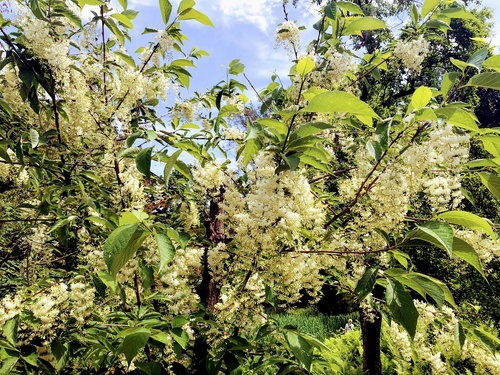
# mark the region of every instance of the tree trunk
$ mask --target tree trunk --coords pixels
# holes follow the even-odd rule
[[[381,353],[380,351],[381,329],[382,317],[380,312],[376,310],[370,311],[366,311],[360,307],[360,322],[362,335],[363,353],[363,371],[369,375],[382,375]],[[377,285],[373,292],[374,296],[382,293],[381,287]]]
[[[202,280],[196,289],[201,301],[205,306],[207,312],[206,317],[209,318],[208,313],[213,311],[215,305],[218,301],[220,296],[220,290],[210,274],[208,263],[208,255],[210,247],[207,246],[204,250],[202,261]],[[224,198],[224,190],[221,186],[221,193],[218,199],[210,202],[208,218],[205,221],[206,234],[205,238],[213,244],[215,244],[226,241],[223,229],[223,223],[219,216],[223,211],[220,205]],[[207,364],[206,360],[208,356],[210,347],[207,343],[204,338],[198,335],[195,341],[193,349],[193,354],[191,370],[191,374],[198,375],[208,375]]]

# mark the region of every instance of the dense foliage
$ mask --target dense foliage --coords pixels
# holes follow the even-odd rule
[[[409,9],[408,24],[395,36],[378,14],[365,15],[357,3],[345,1],[319,2],[316,38],[302,49],[301,27],[288,18],[284,1],[285,19],[277,28],[276,41],[291,57],[290,85],[276,76],[258,95],[260,115],[253,109],[245,84],[239,81],[245,66],[237,59],[228,64],[228,79],[186,100],[172,100],[190,84],[189,68],[208,53],[200,49],[184,50],[182,26],[187,21],[213,26],[192,0],[181,0],[176,10],[168,0],[158,1],[165,27],[145,29],[152,41],[132,55],[126,50],[137,12],[128,8],[127,0],[118,0],[120,10],[113,9],[107,0],[19,0],[1,17],[0,96],[0,193],[2,197],[0,249],[0,373],[27,374],[45,373],[306,374],[356,373],[500,373],[499,344],[491,323],[468,321],[471,304],[457,304],[448,286],[437,278],[452,269],[485,282],[498,280],[499,247],[496,237],[497,209],[487,209],[479,202],[500,199],[500,139],[497,128],[482,127],[471,107],[477,88],[500,90],[500,57],[492,52],[485,39],[488,28],[475,28],[473,42],[464,50],[452,29],[460,21],[478,23],[479,13],[472,13],[458,0],[425,0],[419,8],[414,2],[400,1],[401,9]],[[307,301],[312,305],[326,293],[346,293],[359,309],[359,329],[323,342],[291,326],[278,324],[271,314]],[[438,270],[427,275],[425,254],[445,254],[429,257]],[[444,48],[461,52],[438,60]],[[91,18],[83,19],[82,10],[91,6]],[[370,46],[356,50],[368,34]],[[154,162],[162,164],[160,176]]]

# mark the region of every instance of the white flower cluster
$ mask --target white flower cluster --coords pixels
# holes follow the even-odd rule
[[[200,217],[198,209],[194,201],[189,201],[188,203],[184,202],[181,204],[180,209],[179,217],[184,226],[184,230],[188,231],[192,228],[200,226]]]
[[[286,21],[279,25],[276,31],[276,37],[277,46],[282,45],[288,52],[293,53],[294,51],[299,49],[300,39],[300,31],[295,23],[291,21]]]
[[[455,326],[458,321],[453,311],[444,305],[441,309],[415,299],[414,303],[419,313],[416,333],[412,345],[406,331],[400,326],[393,323],[389,325],[383,320],[384,337],[385,341],[398,352],[402,361],[398,361],[402,366],[401,373],[427,373],[438,374],[446,374],[455,373],[450,369],[456,362],[468,361],[474,368],[474,373],[483,374],[493,374],[500,373],[500,358],[499,354],[493,355],[483,346],[467,340],[461,350],[455,340]],[[418,361],[411,361],[412,358],[418,358]]]
[[[304,230],[310,231],[312,238],[321,236],[323,232],[322,226],[325,215],[323,207],[314,197],[306,177],[302,171],[285,171],[275,175],[276,165],[269,156],[260,154],[255,157],[255,168],[247,174],[252,183],[242,188],[234,184],[227,184],[222,205],[224,212],[221,216],[232,239],[229,245],[219,245],[209,252],[209,264],[213,273],[223,285],[221,289],[221,303],[216,306],[219,318],[223,324],[232,322],[240,327],[251,326],[264,315],[261,304],[265,295],[265,286],[273,288],[279,299],[285,302],[293,302],[300,298],[300,291],[306,289],[313,297],[320,291],[321,277],[318,271],[328,266],[328,260],[310,254],[303,235]],[[300,249],[301,253],[296,254],[292,251]],[[237,319],[233,316],[238,310]],[[237,262],[232,259],[238,257]]]
[[[450,209],[456,209],[459,205],[463,198],[463,195],[460,189],[461,185],[460,181],[462,176],[458,175],[446,176],[441,176],[437,176],[424,182],[423,185],[427,194],[428,201],[434,211]]]
[[[200,298],[196,292],[195,287],[199,281],[199,277],[201,266],[201,258],[203,254],[203,248],[198,248],[188,247],[184,250],[180,249],[177,250],[172,264],[165,268],[160,275],[160,279],[164,285],[160,292],[170,301],[168,304],[168,311],[171,316],[182,315],[187,315],[196,310]]]
[[[418,74],[422,68],[422,64],[429,51],[430,44],[421,34],[418,38],[410,41],[399,40],[396,45],[394,52],[394,56],[400,59],[405,67],[407,67],[411,71]]]
[[[95,289],[84,284],[79,282],[70,284],[71,293],[70,294],[70,299],[72,302],[70,314],[72,316],[76,319],[78,325],[83,326],[87,318],[92,314],[94,305]]]
[[[181,102],[177,102],[172,112],[172,115],[179,117],[183,119],[187,122],[193,122],[198,116],[201,107],[199,103],[191,101],[185,101]]]
[[[205,192],[213,192],[217,193],[221,187],[221,186],[226,185],[229,179],[226,172],[222,171],[219,165],[214,162],[207,162],[203,167],[198,163],[192,171],[193,178],[197,184],[196,188]]]
[[[333,50],[329,55],[327,67],[326,76],[330,81],[334,88],[341,86],[347,82],[347,72],[355,72],[357,68],[357,64],[350,55],[346,53],[341,54]]]
[[[222,136],[227,140],[242,140],[245,138],[246,134],[245,132],[239,129],[231,127],[231,128],[224,129]]]
[[[1,300],[0,305],[0,328],[9,320],[17,316],[21,311],[23,307],[23,302],[20,296],[16,295],[12,297],[8,295]]]
[[[154,38],[159,44],[162,50],[165,52],[171,49],[172,49],[174,42],[173,38],[164,30],[159,30]]]

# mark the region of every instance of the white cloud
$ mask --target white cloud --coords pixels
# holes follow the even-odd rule
[[[224,23],[230,26],[240,23],[252,24],[258,27],[263,32],[268,31],[270,27],[274,27],[276,22],[274,9],[282,4],[282,0],[218,0],[213,2],[212,3],[212,7],[221,18]]]

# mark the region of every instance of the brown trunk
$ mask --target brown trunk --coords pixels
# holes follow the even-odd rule
[[[220,291],[217,285],[211,276],[209,271],[208,260],[208,254],[210,247],[207,246],[204,250],[202,261],[202,280],[196,289],[201,301],[205,306],[208,312],[212,312],[216,303],[218,302],[220,295]],[[208,216],[205,222],[206,233],[205,238],[213,244],[215,244],[226,241],[223,229],[223,223],[219,216],[223,211],[219,204],[224,199],[223,195],[224,191],[221,187],[221,193],[217,201],[211,201],[210,203]],[[208,371],[206,366],[206,362],[210,348],[204,338],[199,336],[195,341],[193,351],[192,365],[190,369],[192,375],[208,375]]]
[[[369,375],[381,375],[382,373],[381,354],[380,349],[381,329],[382,317],[380,312],[375,310],[367,312],[361,308],[360,311],[360,322],[362,335],[363,353],[363,371]],[[379,286],[376,286],[373,292],[374,296],[383,293]]]
[[[209,247],[206,247],[202,259],[202,281],[197,289],[201,302],[204,303],[208,311],[213,311],[215,305],[218,301],[220,296],[220,290],[209,273],[208,258]],[[217,201],[210,201],[209,214],[205,222],[206,232],[205,238],[213,244],[221,243],[225,241],[225,237],[223,229],[223,223],[219,216],[223,211],[219,204],[224,198],[222,188],[221,193]]]

